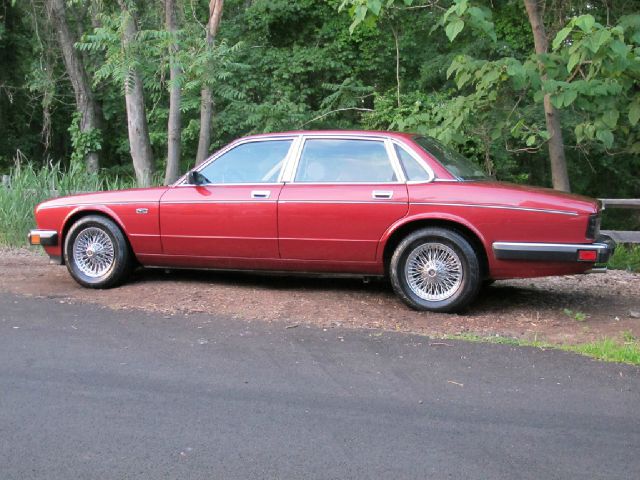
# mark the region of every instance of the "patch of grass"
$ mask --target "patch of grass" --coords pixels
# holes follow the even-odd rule
[[[633,245],[620,244],[617,247],[613,256],[608,263],[608,267],[611,269],[625,270],[635,272],[640,272],[640,245]]]
[[[573,345],[565,344],[555,344],[534,340],[523,340],[509,337],[499,336],[480,336],[471,334],[447,335],[446,338],[477,342],[481,342],[517,346],[527,346],[545,349],[555,349],[572,352],[594,358],[602,361],[640,365],[640,342],[629,332],[625,332],[628,334],[623,334],[625,342],[620,342],[610,338],[605,338],[601,340],[594,342]]]
[[[622,345],[610,338],[606,338],[597,342],[582,344],[560,346],[561,349],[574,352],[596,358],[604,361],[640,365],[640,345],[635,341],[625,341]]]
[[[578,322],[582,322],[586,321],[587,317],[588,316],[584,313],[579,311],[574,311],[569,309],[565,309],[563,310],[564,314]]]
[[[60,196],[74,193],[125,188],[133,186],[133,180],[96,174],[87,174],[83,167],[78,165],[73,165],[68,169],[64,169],[60,163],[52,163],[40,168],[28,163],[16,161],[15,165],[10,172],[10,188],[4,188],[0,186],[0,245],[13,247],[26,245],[26,237],[29,230],[35,227],[35,222],[33,212],[36,205],[56,194]]]

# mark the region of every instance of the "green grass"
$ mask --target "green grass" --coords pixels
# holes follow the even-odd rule
[[[598,341],[580,344],[556,344],[535,340],[525,340],[508,337],[498,336],[481,336],[470,334],[463,334],[459,335],[447,335],[446,338],[477,342],[511,345],[516,346],[527,346],[545,349],[555,349],[572,352],[594,358],[602,361],[640,365],[640,342],[630,334],[623,335],[625,341],[618,341],[610,338],[606,338]]]
[[[640,272],[640,245],[631,245],[620,244],[617,247],[613,256],[608,263],[609,268],[612,269],[625,270],[635,272]]]
[[[606,338],[600,341],[591,343],[572,345],[565,345],[560,347],[561,349],[573,352],[610,362],[626,363],[636,365],[640,365],[640,344],[636,341],[626,341],[623,343],[619,343],[610,338]]]
[[[11,188],[4,188],[0,186],[0,246],[6,246],[13,247],[26,245],[26,236],[29,230],[35,227],[33,212],[36,205],[52,196],[52,191],[57,191],[58,195],[66,195],[82,191],[90,191],[107,190],[130,187],[134,185],[133,180],[94,174],[87,174],[82,166],[73,166],[65,170],[59,163],[51,164],[38,168],[29,163],[17,163],[10,172],[11,182]]]

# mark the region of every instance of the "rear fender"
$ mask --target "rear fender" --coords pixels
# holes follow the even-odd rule
[[[478,238],[484,249],[486,255],[490,252],[486,238],[475,226],[463,218],[458,216],[439,212],[429,212],[427,213],[416,214],[409,217],[404,217],[390,226],[380,239],[376,255],[376,260],[380,262],[384,262],[384,253],[389,239],[400,229],[412,223],[430,221],[444,221],[461,225],[472,232]]]

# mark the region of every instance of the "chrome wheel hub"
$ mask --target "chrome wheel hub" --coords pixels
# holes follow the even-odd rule
[[[405,268],[405,274],[409,286],[414,293],[421,298],[428,301],[441,301],[452,297],[462,285],[463,275],[462,265],[460,259],[453,249],[443,244],[437,243],[427,243],[417,247],[409,254]]]
[[[76,238],[73,245],[73,258],[79,270],[85,275],[92,278],[99,278],[108,272],[113,266],[115,259],[115,252],[112,240],[102,229],[94,227],[90,227],[81,231]]]

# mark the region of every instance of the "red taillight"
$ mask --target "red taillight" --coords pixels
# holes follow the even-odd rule
[[[592,262],[596,262],[597,258],[597,251],[595,250],[579,250],[578,253],[578,261]]]

